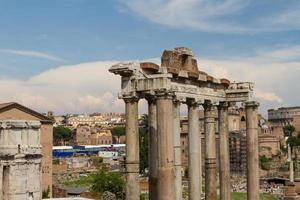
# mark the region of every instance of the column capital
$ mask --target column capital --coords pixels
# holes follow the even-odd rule
[[[194,99],[188,99],[187,98],[186,103],[188,106],[189,107],[196,107],[200,106],[203,102],[198,101]]]
[[[207,111],[213,111],[215,108],[217,106],[210,101],[205,101],[203,105],[204,110]]]
[[[217,108],[218,106],[218,110],[227,110],[229,106],[229,103],[227,102],[219,102],[219,106],[218,104]]]
[[[258,108],[259,107],[259,103],[255,101],[246,101],[245,103],[245,107],[249,107]]]
[[[146,95],[145,98],[147,100],[148,104],[155,104],[157,99],[158,98],[154,95]]]
[[[173,100],[174,98],[174,94],[172,92],[166,91],[157,91],[155,95],[157,99],[169,99]]]
[[[123,99],[125,103],[129,103],[138,102],[139,100],[140,99],[136,96],[127,96],[129,97],[125,97],[121,98]]]

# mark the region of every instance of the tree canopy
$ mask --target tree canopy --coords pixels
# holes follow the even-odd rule
[[[122,136],[126,134],[126,130],[125,126],[118,126],[111,129],[111,131],[112,135],[115,136],[119,137]]]
[[[287,137],[291,137],[295,131],[295,127],[292,125],[287,125],[283,127],[283,131],[285,136]]]
[[[103,168],[96,174],[95,174],[91,189],[92,192],[95,197],[100,198],[101,198],[104,192],[110,192],[116,195],[117,199],[125,199],[125,181],[120,172],[116,172],[108,171],[107,169]]]
[[[73,137],[72,130],[66,127],[62,126],[58,126],[53,128],[53,137],[54,143],[55,145],[59,145],[63,143],[63,144],[68,141],[72,140]]]
[[[148,120],[148,116],[147,114],[143,114],[140,120],[139,135],[140,153],[140,173],[145,173],[145,169],[148,168],[149,164],[149,158],[148,154],[149,150],[149,139]]]

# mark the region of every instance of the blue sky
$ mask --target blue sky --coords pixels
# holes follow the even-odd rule
[[[0,101],[18,101],[39,110],[51,109],[57,112],[75,112],[108,111],[105,109],[122,109],[121,102],[115,107],[116,92],[111,91],[119,89],[119,80],[115,77],[116,83],[111,83],[111,88],[107,90],[106,83],[100,82],[106,77],[114,78],[106,72],[108,65],[117,61],[134,60],[140,60],[159,57],[163,49],[179,46],[188,46],[192,48],[195,54],[199,59],[199,65],[216,76],[228,76],[235,79],[244,79],[256,82],[258,90],[258,96],[262,102],[264,110],[273,106],[296,105],[300,100],[299,94],[295,95],[289,88],[300,90],[299,86],[300,40],[300,0],[267,0],[263,1],[243,0],[87,0],[0,0],[0,82],[13,86],[12,91],[2,92],[0,96]],[[74,68],[89,69],[89,65],[95,72],[96,78],[83,77],[73,73]],[[65,102],[57,101],[57,91],[73,97]],[[49,79],[50,73],[61,73],[51,79],[63,84],[58,86],[53,84]],[[82,83],[77,87],[70,86],[76,81]],[[70,76],[68,83],[64,80],[65,76]],[[282,78],[282,73],[292,73]],[[114,102],[107,105],[103,101]],[[57,88],[62,86],[66,91]],[[259,74],[253,73],[255,69]]]

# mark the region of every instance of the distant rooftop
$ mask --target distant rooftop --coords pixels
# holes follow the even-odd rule
[[[300,109],[300,106],[295,106],[291,107],[281,107],[277,109],[278,110],[283,110],[296,109]],[[268,111],[275,111],[277,110],[275,109],[268,109]]]

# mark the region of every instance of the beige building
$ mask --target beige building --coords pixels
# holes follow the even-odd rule
[[[300,115],[296,115],[298,116],[294,116],[293,119],[293,124],[294,126],[296,131],[299,132],[300,132]]]
[[[50,191],[50,196],[52,189],[52,155],[53,133],[53,123],[54,123],[52,119],[37,112],[28,108],[17,103],[4,103],[0,105],[0,120],[33,120],[40,121],[41,125],[40,134],[41,135],[40,139],[42,147],[42,187],[45,192],[49,187]]]
[[[78,125],[75,131],[74,138],[74,144],[77,145],[90,145],[91,143],[91,127],[87,125]]]
[[[113,143],[112,135],[110,130],[102,130],[92,133],[91,138],[91,144],[94,145],[111,144]]]

